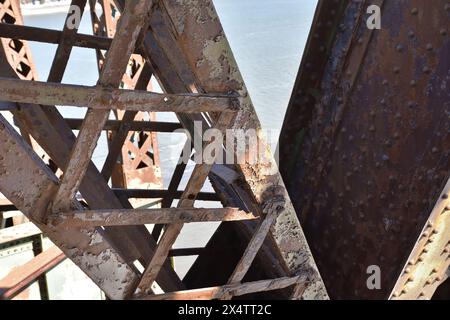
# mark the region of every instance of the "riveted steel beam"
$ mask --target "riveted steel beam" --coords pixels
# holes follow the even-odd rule
[[[332,298],[345,299],[387,299],[391,292],[450,172],[449,92],[443,84],[448,77],[450,48],[448,33],[448,2],[443,0],[429,1],[408,0],[404,1],[320,1],[288,109],[280,138],[280,168],[314,256]],[[369,5],[378,5],[381,10],[381,29],[369,29],[367,25]],[[367,285],[369,266],[379,266],[381,273],[381,289],[372,291]]]

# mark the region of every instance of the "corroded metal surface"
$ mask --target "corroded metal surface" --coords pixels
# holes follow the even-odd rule
[[[322,276],[332,298],[388,298],[449,176],[450,168],[450,91],[448,87],[450,64],[450,45],[448,25],[449,3],[444,0],[423,1],[417,0],[397,1],[320,1],[284,124],[280,142],[280,168]],[[369,30],[366,25],[368,5],[376,4],[381,7],[382,30]],[[381,273],[381,290],[369,290],[366,284],[368,277],[367,268],[372,265],[380,266]]]
[[[69,232],[63,229],[57,230],[48,227],[39,221],[40,212],[46,211],[46,203],[54,192],[58,182],[57,178],[53,174],[16,132],[12,126],[0,115],[0,155],[0,170],[1,174],[0,185],[1,192],[10,200],[25,214],[86,273],[110,296],[117,299],[125,297],[134,281],[136,281],[137,275],[123,260],[98,231],[89,230],[73,230]]]
[[[111,176],[113,187],[157,189],[162,187],[162,179],[159,160],[159,153],[156,132],[142,131],[128,132],[125,127],[132,121],[143,121],[147,118],[153,122],[156,117],[155,113],[129,112],[114,111],[117,119],[122,120],[122,126],[115,132],[108,133],[110,151],[101,173],[106,179]],[[93,32],[94,35],[113,38],[115,34],[120,13],[113,1],[105,0],[89,0],[90,7],[95,8],[100,5],[101,11],[90,9]],[[142,56],[134,53],[130,59],[128,67],[122,79],[122,87],[128,89],[150,90],[152,73]],[[96,52],[99,71],[101,71],[105,58],[101,50],[97,48]],[[145,205],[145,200],[132,199],[133,206]]]
[[[21,108],[12,108],[14,115],[22,121],[28,130],[39,143],[51,156],[59,168],[63,168],[68,158],[71,146],[75,142],[75,137],[56,108],[49,106],[27,105],[19,105]],[[113,242],[115,247],[120,253],[120,258],[136,273],[133,263],[137,258],[144,262],[151,256],[155,245],[152,238],[145,234],[147,230],[143,227],[107,228],[101,232],[101,237],[88,242],[101,244],[104,238],[108,238],[108,242]],[[122,206],[130,207],[126,200],[117,198],[92,163],[88,167],[88,173],[83,180],[80,190],[85,199],[90,203],[91,208],[117,208]],[[97,259],[109,259],[104,255],[89,254],[90,261],[89,269],[87,273],[105,292],[110,298],[124,298],[129,292],[117,292],[115,285],[111,286],[106,279],[100,280],[104,276],[92,266],[96,264]],[[160,284],[168,290],[174,290],[182,287],[181,282],[167,262],[161,275]],[[1,75],[12,78],[18,77],[9,66],[2,51],[0,55],[0,66]],[[60,69],[65,69],[65,65],[53,63],[59,67],[50,71],[49,78],[58,81],[58,76],[62,78]],[[78,237],[71,232],[71,241],[70,248],[74,248],[74,244],[79,242],[81,246],[86,242],[86,237]],[[135,277],[128,277],[120,286],[121,290],[134,282]],[[68,55],[55,55],[55,60],[68,60]],[[114,258],[110,260],[113,264],[118,260]],[[67,43],[63,41],[60,45],[64,47]],[[58,241],[64,243],[64,237]],[[122,262],[117,265],[122,268]],[[98,236],[98,233],[90,233]],[[81,265],[82,270],[86,268]],[[64,52],[62,49],[57,52]],[[16,205],[20,209],[21,205]]]
[[[435,206],[410,255],[391,294],[391,299],[428,299],[432,298],[436,290],[442,283],[448,279],[450,262],[450,178],[443,191],[439,196]]]
[[[200,1],[201,5],[196,1],[161,1],[175,27],[175,34],[164,37],[167,32],[161,25],[164,20],[164,10],[156,11],[151,20],[150,26],[156,31],[155,35],[163,48],[172,50],[171,57],[179,50],[181,54],[181,59],[172,59],[172,67],[176,70],[185,87],[199,91],[214,92],[237,92],[245,99],[234,123],[233,128],[245,129],[254,128],[259,134],[261,127],[248,94],[211,0]],[[305,297],[314,298],[326,297],[326,291],[318,274],[300,225],[298,221],[280,176],[272,160],[271,165],[260,165],[256,167],[246,164],[236,168],[243,182],[239,182],[238,192],[241,199],[253,199],[245,204],[259,212],[270,212],[270,205],[274,209],[278,206],[282,206],[283,210],[279,214],[272,229],[272,235],[290,271],[294,274],[308,273],[311,277],[311,284],[304,294]],[[263,137],[257,142],[264,144]],[[160,70],[165,65],[158,65]],[[166,85],[170,83],[160,80]]]
[[[15,112],[64,173],[61,179],[52,176],[47,190],[44,195],[33,189],[25,190],[31,194],[17,199],[14,185],[8,187],[20,166],[8,173],[0,188],[21,211],[25,206],[20,201],[29,201],[34,208],[33,212],[25,211],[52,239],[77,264],[112,298],[143,297],[155,293],[154,281],[166,293],[183,290],[185,285],[168,263],[167,256],[173,253],[172,246],[183,226],[183,220],[159,219],[160,223],[168,223],[158,243],[148,233],[139,215],[130,215],[128,221],[98,223],[64,227],[48,224],[47,217],[70,211],[83,211],[81,204],[75,196],[79,191],[84,198],[82,204],[93,210],[118,209],[117,219],[121,220],[122,207],[131,211],[130,203],[124,198],[118,199],[107,183],[129,130],[123,125],[134,120],[134,114],[128,113],[118,117],[120,136],[113,137],[106,167],[100,174],[90,160],[98,138],[108,121],[109,110],[119,108],[120,102],[103,93],[118,89],[122,82],[131,88],[144,90],[153,75],[167,94],[157,103],[158,110],[175,111],[182,125],[192,134],[194,121],[201,120],[205,128],[216,127],[222,131],[226,129],[254,129],[258,134],[258,143],[265,152],[266,162],[256,164],[248,163],[232,166],[197,164],[182,195],[178,205],[181,211],[186,207],[192,207],[208,175],[225,207],[238,199],[236,207],[259,218],[260,223],[240,225],[235,230],[249,241],[240,245],[245,247],[242,253],[234,252],[235,263],[210,297],[229,299],[235,296],[282,289],[292,298],[319,299],[327,298],[327,294],[280,176],[264,140],[260,125],[214,8],[212,1],[115,1],[115,7],[105,0],[102,6],[104,11],[103,18],[92,13],[97,38],[77,35],[77,30],[64,25],[47,83],[26,83],[36,91],[27,93],[15,80],[5,80],[3,96],[13,106],[17,106]],[[96,48],[101,71],[97,86],[86,103],[83,99],[89,88],[78,89],[60,84],[74,44],[83,45],[81,38],[89,40],[89,46]],[[86,104],[90,107],[76,139],[54,106],[42,106],[38,103],[59,104],[72,96],[75,105]],[[37,36],[37,30],[46,35],[46,30],[7,27],[2,29],[3,35],[10,30],[19,41],[21,36],[42,41],[55,41],[53,32],[45,36]],[[24,147],[16,152],[28,166],[46,169],[31,150]],[[208,106],[201,103],[206,93],[222,96],[226,101],[238,100],[238,106],[233,102],[231,108],[217,108],[221,99]],[[183,167],[178,167],[163,203],[169,207],[176,194]],[[167,108],[173,97],[188,93],[182,97],[195,98],[186,109]],[[257,267],[269,275],[261,281],[249,282],[243,276],[253,276],[255,261],[264,261]],[[136,51],[142,56],[133,58],[139,66],[139,72],[128,73],[127,63]],[[8,64],[1,64],[1,76],[16,78]],[[4,136],[25,146],[20,136],[8,129]],[[29,181],[40,177],[39,170],[27,172]],[[225,259],[219,254],[204,256],[208,261]],[[84,7],[86,0],[73,0],[72,4]],[[12,166],[13,155],[8,155],[5,168]],[[143,264],[144,272],[137,271],[136,262]],[[119,11],[120,17],[116,25],[112,20]],[[241,220],[249,215],[241,214],[234,220]],[[175,209],[160,211],[169,215]],[[228,219],[226,215],[221,215],[221,222]],[[134,91],[131,96],[138,98],[138,92]],[[120,190],[124,195],[133,190]],[[112,39],[100,39],[111,34]],[[24,96],[17,95],[17,90],[22,91]],[[197,267],[193,271],[202,276]],[[132,149],[137,155],[141,150]],[[136,190],[154,192],[159,190]],[[109,52],[103,53],[106,45]],[[228,179],[230,183],[222,189]],[[150,147],[143,141],[144,148]],[[97,47],[94,39],[99,39]]]

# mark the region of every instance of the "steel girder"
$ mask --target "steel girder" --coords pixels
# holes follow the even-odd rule
[[[218,110],[200,103],[200,99],[183,109],[176,105],[166,111],[176,111],[182,125],[192,132],[194,120],[201,120],[222,130],[230,128],[254,129],[260,134],[260,125],[211,1],[144,1],[136,2],[115,1],[116,9],[122,14],[113,40],[82,35],[65,26],[61,33],[59,45],[48,82],[60,82],[72,47],[77,45],[108,49],[97,86],[105,91],[95,93],[88,102],[89,110],[76,140],[65,122],[54,107],[29,104],[11,90],[7,98],[18,105],[17,112],[21,115],[42,145],[64,173],[60,180],[51,175],[41,182],[47,193],[34,195],[34,189],[28,191],[33,195],[17,198],[8,183],[17,173],[13,170],[1,189],[20,210],[27,208],[18,200],[36,202],[34,220],[70,258],[74,261],[113,299],[130,297],[166,299],[178,296],[219,298],[228,299],[235,296],[288,288],[287,292],[291,298],[326,298],[327,294],[280,176],[272,161],[267,164],[255,166],[249,163],[233,166],[197,164],[179,203],[179,213],[193,206],[195,199],[208,175],[224,205],[228,207],[232,204],[254,215],[243,214],[234,210],[225,210],[222,220],[232,213],[235,220],[248,220],[249,216],[260,218],[258,223],[233,222],[233,229],[245,240],[243,252],[233,254],[235,263],[221,275],[226,280],[214,282],[216,287],[178,292],[188,281],[182,283],[167,262],[171,247],[187,218],[176,221],[167,219],[151,220],[168,222],[158,244],[143,229],[122,224],[138,225],[138,220],[132,221],[106,222],[107,217],[118,213],[113,209],[132,209],[126,199],[119,200],[89,160],[97,139],[107,122],[108,109],[115,109],[110,91],[118,87],[129,57],[135,52],[139,53],[166,93],[175,95],[187,93],[199,98],[207,93],[217,93],[239,102],[231,104],[230,110]],[[97,224],[86,226],[86,230],[74,225],[61,226],[53,220],[54,216],[69,214],[83,215],[83,208],[73,199],[78,189],[101,222],[105,218],[104,226],[93,229]],[[38,39],[42,41],[55,41],[51,31],[45,36],[46,31],[18,27],[0,27],[3,33],[9,30],[14,38]],[[22,143],[19,152],[25,160],[24,165],[44,169],[41,162]],[[169,188],[165,206],[170,207],[183,168],[179,168]],[[5,141],[19,141],[20,137],[5,123]],[[271,278],[248,279],[243,276],[252,276],[256,261],[265,263],[255,265],[261,271],[257,276],[269,274]],[[224,260],[219,251],[214,254],[201,253],[200,257],[209,261]],[[155,279],[164,291],[165,295],[151,295]],[[51,87],[57,93],[63,93],[64,86],[47,83],[41,93]],[[144,266],[144,273],[139,273],[133,264],[137,258]],[[32,181],[44,175],[37,171],[26,177]],[[258,136],[258,143],[270,154],[262,136]],[[3,76],[14,77],[4,63]],[[73,4],[84,6],[86,1],[73,0]],[[12,166],[12,155],[8,155],[6,166]],[[154,219],[154,213],[145,211],[144,216]],[[202,269],[194,264],[193,272],[199,274]],[[162,209],[161,213],[170,215],[174,210]],[[197,288],[212,279],[206,276]],[[36,101],[45,102],[44,97],[37,95]],[[213,210],[202,215],[214,217]],[[225,185],[226,177],[235,177]],[[75,100],[76,105],[84,104]]]
[[[437,209],[429,216],[449,177],[450,167],[450,92],[448,88],[450,64],[450,44],[448,25],[449,3],[444,0],[423,1],[415,0],[387,1],[320,1],[316,13],[280,138],[280,169],[331,297],[343,299],[368,298],[388,298],[397,282],[394,296],[398,298],[430,298],[438,284],[444,280],[448,259],[448,212]],[[434,267],[431,259],[425,269],[432,272],[415,279],[406,273],[422,269],[421,260],[428,260],[422,248],[424,238],[429,247],[425,249],[442,255]],[[381,8],[381,29],[368,29],[366,22],[370,15],[367,11],[368,6],[376,4]],[[381,271],[381,290],[370,290],[366,283],[370,275],[367,271],[370,265],[379,266]],[[410,254],[415,256],[417,250],[425,255],[420,259],[410,260],[410,268],[402,270]]]

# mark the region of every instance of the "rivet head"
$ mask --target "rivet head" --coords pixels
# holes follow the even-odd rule
[[[418,9],[417,8],[413,8],[411,11],[412,16],[413,15],[417,15],[418,13]]]

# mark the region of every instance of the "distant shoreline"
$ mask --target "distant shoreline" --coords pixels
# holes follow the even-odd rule
[[[67,13],[70,7],[71,0],[63,0],[57,1],[47,2],[43,4],[37,4],[39,3],[34,4],[30,3],[25,4],[21,4],[21,11],[23,16],[30,16],[43,15],[59,13]],[[89,10],[89,4],[86,4],[86,10]]]

